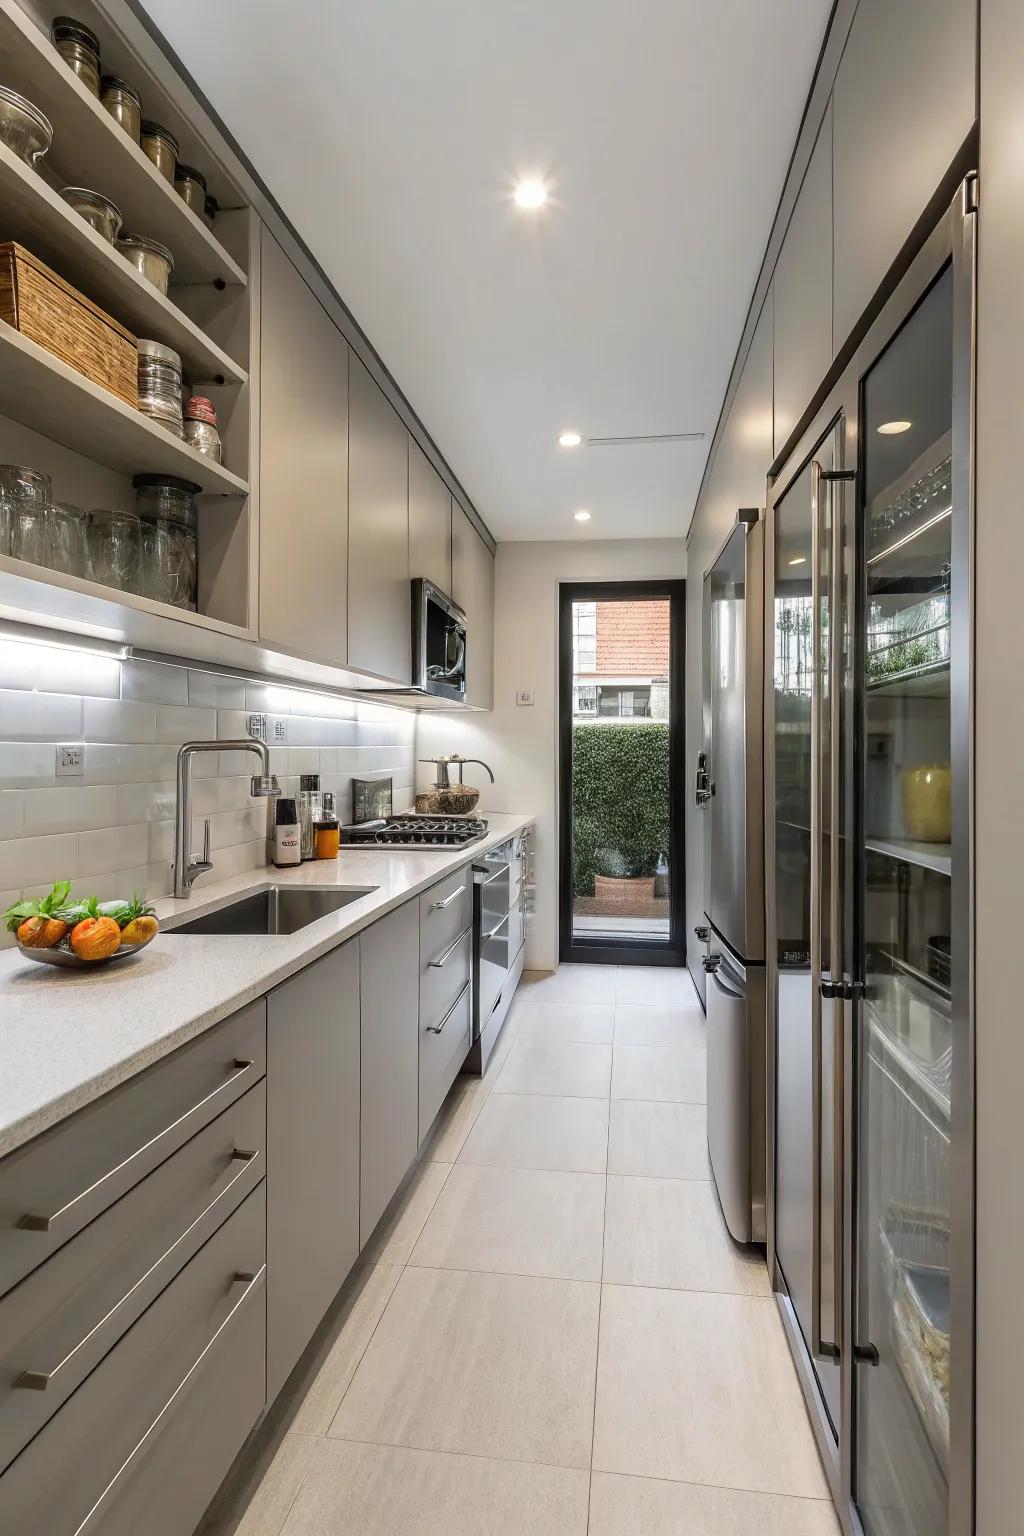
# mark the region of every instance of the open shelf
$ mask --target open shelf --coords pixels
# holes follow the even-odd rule
[[[868,850],[898,861],[924,868],[947,877],[951,877],[952,845],[891,838],[883,839],[868,837],[865,841],[865,846]]]
[[[52,124],[55,139],[45,162],[70,184],[91,187],[113,200],[125,219],[126,231],[151,237],[166,245],[175,256],[174,282],[246,284],[246,274],[203,222],[185,203],[135,144],[70,70],[43,32],[27,17],[15,0],[0,0],[0,56],[4,61],[6,79],[46,115]]]
[[[247,482],[152,423],[142,414],[0,320],[0,413],[125,476],[143,472],[173,475],[196,482],[204,492],[232,495],[249,493]]]
[[[31,168],[0,143],[0,205],[3,209],[2,238],[18,241],[140,337],[159,341],[179,351],[187,377],[194,383],[245,383],[248,374],[147,280],[116,249],[101,237]]]

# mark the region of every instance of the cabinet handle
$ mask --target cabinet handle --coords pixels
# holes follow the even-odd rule
[[[454,1002],[438,1025],[434,1026],[426,1026],[426,1031],[439,1035],[448,1021],[457,1009],[468,991],[471,983],[471,979],[466,981]]]
[[[127,1168],[138,1158],[155,1146],[166,1136],[214,1101],[254,1067],[254,1060],[237,1059],[229,1076],[213,1090],[118,1164],[76,1195],[62,1207],[51,1215],[26,1214],[16,1223],[19,1229],[38,1232],[50,1232],[73,1212],[77,1205]]]
[[[24,1371],[15,1382],[15,1387],[45,1391],[63,1369],[74,1357],[110,1320],[117,1312],[190,1234],[231,1190],[260,1156],[259,1150],[245,1151],[235,1149],[231,1156],[231,1162],[240,1161],[243,1165],[228,1182],[150,1267],[86,1334],[76,1343],[53,1369],[47,1372]]]
[[[506,863],[486,879],[480,882],[481,888],[485,887],[508,874],[510,870],[510,864]]]
[[[443,900],[436,901],[430,904],[429,911],[433,912],[445,910],[450,905],[463,895],[466,889],[464,880],[449,897]]]
[[[134,1462],[192,1379],[231,1322],[264,1277],[267,1264],[263,1264],[255,1273],[235,1272],[230,1285],[246,1284],[244,1290],[203,1348],[141,1438],[127,1456],[75,1530],[72,1536],[84,1536],[84,1533],[98,1529],[96,1521],[109,1497],[114,1492],[119,1481]]]
[[[457,936],[444,952],[436,959],[428,962],[428,968],[443,968],[459,946],[472,931],[471,925]]]
[[[511,915],[511,908],[500,921],[490,930],[481,935],[482,941],[486,942],[494,938],[498,933],[502,927],[506,926]]]

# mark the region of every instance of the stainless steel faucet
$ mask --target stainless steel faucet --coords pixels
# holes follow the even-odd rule
[[[177,784],[175,836],[174,894],[177,899],[188,899],[195,878],[213,868],[210,856],[211,827],[209,818],[205,818],[203,852],[201,859],[192,859],[191,852],[191,759],[197,753],[232,751],[251,751],[260,758],[262,772],[251,777],[251,794],[256,797],[274,797],[281,793],[276,777],[270,773],[269,749],[263,741],[247,738],[236,740],[196,741],[184,743],[177,753]]]
[[[434,764],[437,770],[435,782],[432,787],[438,789],[447,789],[453,787],[449,769],[454,766],[458,768],[458,783],[463,784],[463,767],[467,764],[475,764],[484,768],[492,784],[496,781],[493,772],[484,761],[476,759],[467,759],[457,754],[446,757],[422,759],[421,762]]]

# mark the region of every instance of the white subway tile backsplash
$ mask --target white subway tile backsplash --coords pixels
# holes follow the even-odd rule
[[[118,807],[117,790],[113,785],[91,787],[51,787],[20,791],[24,804],[24,835],[31,836],[111,827],[116,824]]]
[[[249,738],[248,724],[250,717],[249,713],[243,709],[227,708],[218,708],[216,720],[216,735],[218,739],[245,739]]]
[[[86,698],[83,702],[83,739],[87,742],[153,744],[156,740],[157,706],[134,701]]]
[[[145,824],[136,826],[119,826],[80,833],[78,840],[78,860],[80,876],[85,877],[101,874],[123,868],[150,863],[150,825]]]
[[[55,748],[54,743],[10,741],[0,740],[0,788],[33,787],[43,781],[53,779],[55,767]],[[0,720],[0,734],[5,728]]]
[[[123,784],[117,785],[117,822],[122,825],[161,821],[173,818],[176,800],[176,784],[172,781]]]
[[[0,891],[0,913],[2,913],[15,903],[21,899],[21,892],[17,889]],[[6,925],[0,924],[0,949],[13,947],[16,942],[15,934],[7,932]]]
[[[319,752],[314,748],[310,747],[288,748],[287,771],[290,776],[319,772]]]
[[[42,886],[45,892],[59,878],[72,879],[78,874],[78,834],[65,834],[7,839],[0,842],[0,886],[5,888]]]
[[[71,695],[0,690],[0,735],[9,740],[26,741],[37,739],[76,741],[81,739],[83,713],[82,699]]]
[[[0,790],[0,839],[15,838],[23,835],[25,830],[24,799],[24,792],[20,790]]]
[[[156,739],[158,743],[173,743],[177,745],[190,740],[216,740],[217,714],[214,708],[167,705],[157,706],[156,719]]]
[[[0,642],[0,688],[82,696],[117,698],[120,692],[121,663],[114,657],[84,656],[80,652],[66,648],[27,643],[4,638]]]
[[[158,663],[131,659],[121,664],[121,699],[134,700],[155,704],[169,704],[188,705],[188,673],[184,668]]]
[[[198,780],[193,783],[192,804],[194,813],[199,816],[211,815],[219,812],[244,809],[252,798],[250,776],[233,776],[221,776]],[[173,816],[174,802],[172,790],[171,811]]]
[[[205,706],[228,710],[245,710],[246,685],[244,680],[196,670],[189,668],[187,679],[187,701],[190,706]]]

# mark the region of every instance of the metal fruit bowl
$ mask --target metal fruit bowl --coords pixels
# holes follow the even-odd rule
[[[41,963],[79,970],[92,970],[110,963],[123,960],[136,955],[150,944],[153,939],[147,939],[143,943],[120,947],[110,955],[97,960],[83,960],[63,941],[58,945],[46,948],[25,946],[19,942],[17,947],[22,956]]]
[[[32,167],[46,154],[52,144],[53,132],[48,119],[31,102],[8,87],[0,85],[0,140],[26,163]]]

